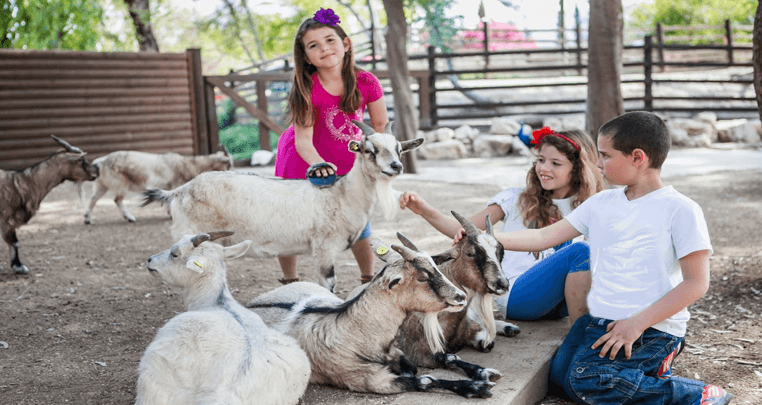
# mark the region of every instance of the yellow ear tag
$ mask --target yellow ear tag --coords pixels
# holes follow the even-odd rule
[[[385,246],[380,246],[376,249],[376,253],[380,255],[383,255],[389,252],[388,248]]]
[[[359,149],[359,148],[358,144],[355,143],[351,145],[350,148],[353,151],[358,151]]]
[[[198,260],[194,260],[194,264],[200,268],[203,268],[203,266]]]

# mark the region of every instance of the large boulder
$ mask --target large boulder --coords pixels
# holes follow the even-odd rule
[[[480,135],[474,139],[473,144],[474,156],[481,157],[500,157],[509,155],[511,153],[515,137],[502,135]]]
[[[472,144],[473,140],[480,134],[479,130],[471,127],[467,125],[462,125],[454,130],[454,139],[458,140],[467,145]]]
[[[521,124],[513,119],[507,118],[495,118],[492,122],[490,129],[490,134],[509,135],[514,136],[518,134]]]
[[[695,147],[700,146],[704,147],[709,145],[718,138],[714,125],[705,121],[696,119],[676,118],[669,118],[666,123],[672,136],[672,143],[675,145]]]
[[[417,157],[424,159],[434,160],[435,159],[457,159],[464,158],[469,156],[468,148],[461,142],[454,139],[444,141],[429,143],[425,143],[416,149]]]
[[[755,125],[751,122],[745,119],[738,119],[734,120],[728,120],[718,121],[716,125],[719,142],[732,142],[755,143],[760,142],[760,136]]]

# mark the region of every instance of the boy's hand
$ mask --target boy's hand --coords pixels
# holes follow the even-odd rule
[[[632,351],[632,345],[642,334],[643,330],[638,326],[636,322],[631,319],[623,319],[625,320],[613,321],[607,327],[607,333],[600,337],[591,347],[594,350],[603,345],[599,357],[604,358],[609,352],[609,359],[614,360],[620,349],[624,348],[624,355],[626,359],[630,359]]]
[[[418,215],[422,214],[421,207],[426,203],[417,193],[413,192],[404,192],[399,200],[399,204],[401,209],[409,208],[412,212]]]
[[[466,232],[462,227],[455,235],[453,239],[452,245],[454,246],[455,245],[465,236],[466,236]]]

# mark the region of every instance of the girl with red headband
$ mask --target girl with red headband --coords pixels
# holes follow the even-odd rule
[[[503,220],[502,232],[542,228],[560,220],[589,197],[603,189],[603,179],[596,166],[597,148],[588,134],[580,130],[558,131],[546,127],[534,132],[531,143],[538,151],[538,157],[527,174],[525,188],[509,188],[499,193],[487,203],[487,207],[471,217],[471,221],[483,230],[487,214],[493,224]],[[556,319],[569,315],[574,320],[586,312],[585,297],[590,287],[589,248],[581,239],[575,243],[569,242],[541,252],[522,252],[506,251],[502,261],[502,268],[511,285],[509,293],[496,299],[498,307],[507,319],[522,320]],[[446,236],[454,236],[463,227],[456,219],[439,211],[414,192],[405,192],[400,199],[400,208],[407,208],[419,215]]]

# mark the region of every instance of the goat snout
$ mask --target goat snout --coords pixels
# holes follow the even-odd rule
[[[506,279],[501,277],[501,278],[497,280],[494,284],[494,286],[490,286],[490,292],[491,294],[500,295],[504,294],[508,291],[510,287],[510,282]]]
[[[464,306],[467,302],[465,293],[461,292],[457,292],[459,293],[454,294],[452,298],[448,300],[447,301],[448,304],[454,307],[460,307]]]
[[[147,260],[147,264],[146,266],[149,271],[150,272],[154,273],[157,272],[157,269],[153,267],[152,266],[153,263],[152,262],[153,257],[151,257]]]

